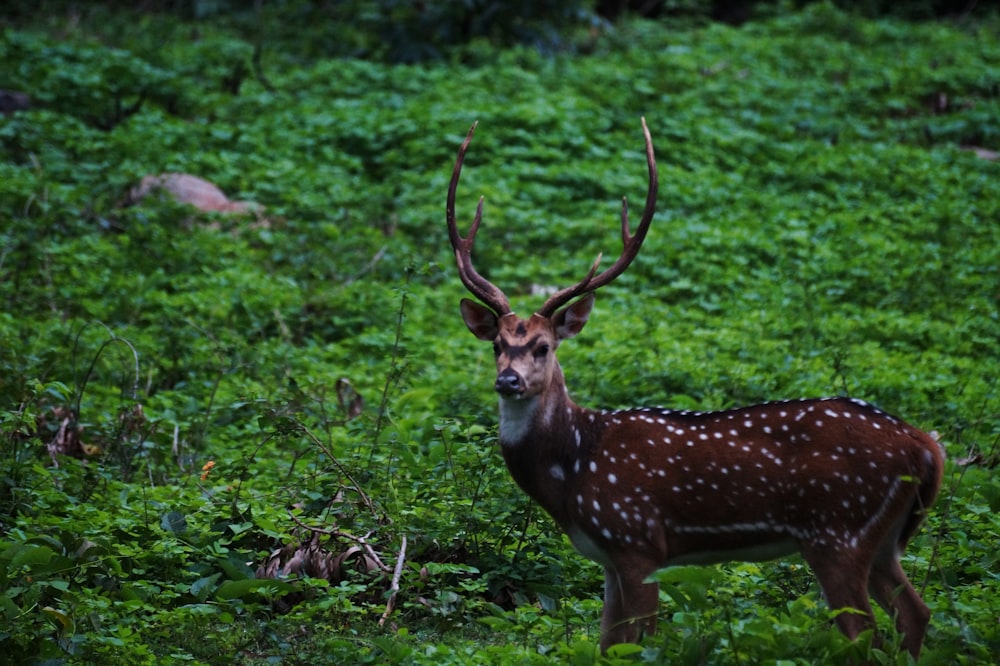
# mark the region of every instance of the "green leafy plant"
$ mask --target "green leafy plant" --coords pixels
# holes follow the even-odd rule
[[[0,38],[0,87],[28,92],[34,107],[0,118],[0,621],[0,649],[17,663],[575,663],[908,663],[890,632],[879,647],[842,638],[801,561],[662,571],[659,631],[636,645],[597,651],[602,575],[508,479],[496,442],[492,355],[469,338],[456,309],[463,292],[448,245],[441,208],[455,151],[472,121],[481,121],[463,176],[459,215],[470,220],[479,193],[486,203],[477,261],[523,312],[538,305],[535,293],[579,279],[586,257],[613,250],[621,198],[645,192],[639,116],[650,123],[660,162],[661,197],[650,237],[630,271],[600,295],[587,334],[559,349],[573,396],[586,405],[712,409],[799,395],[842,394],[863,397],[942,437],[950,457],[945,492],[903,562],[933,612],[922,663],[987,663],[1000,648],[996,579],[998,416],[996,287],[1000,263],[998,25],[864,19],[822,2],[741,26],[624,20],[579,34],[550,34],[551,16],[500,25],[500,15],[475,14],[477,33],[444,3],[420,15],[412,3],[391,8],[414,37],[438,16],[465,36],[428,32],[424,43],[384,40],[384,15],[337,25],[314,17],[378,3],[265,3],[259,11],[187,18],[90,4],[75,17],[14,15]],[[205,214],[163,197],[123,205],[143,174],[190,172],[264,208],[259,218]],[[525,35],[548,46],[516,46]]]

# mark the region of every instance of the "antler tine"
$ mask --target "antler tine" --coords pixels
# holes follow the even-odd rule
[[[600,254],[584,279],[572,286],[561,290],[552,295],[543,305],[538,314],[548,317],[552,316],[556,310],[578,296],[594,291],[616,279],[627,268],[637,255],[647,233],[655,212],[658,182],[654,151],[651,136],[644,117],[642,123],[645,140],[649,179],[649,183],[644,211],[636,232],[632,234],[629,226],[627,202],[623,196],[622,209],[622,231],[623,249],[622,254],[611,267],[599,274],[595,273],[601,258]]]
[[[481,223],[484,199],[480,198],[473,222],[466,237],[462,237],[457,227],[455,212],[455,196],[466,151],[472,140],[478,121],[473,124],[459,150],[448,190],[446,209],[447,222],[450,240],[454,250],[461,280],[469,291],[498,315],[502,316],[511,312],[508,299],[500,289],[481,276],[475,269],[472,263],[471,254],[475,236]]]

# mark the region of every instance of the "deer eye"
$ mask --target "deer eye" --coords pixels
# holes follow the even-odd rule
[[[545,357],[549,353],[550,349],[549,345],[544,344],[539,346],[534,350],[533,354],[536,359],[541,359]]]
[[[500,347],[498,343],[494,341],[493,346],[493,351],[495,356],[499,356],[501,352],[500,351]]]

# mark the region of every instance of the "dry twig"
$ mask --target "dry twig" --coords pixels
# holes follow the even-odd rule
[[[406,535],[401,536],[401,544],[390,586],[390,595],[387,602],[385,611],[379,621],[378,626],[384,626],[384,624],[395,608],[397,596],[399,591],[399,583],[405,558],[407,542]]]

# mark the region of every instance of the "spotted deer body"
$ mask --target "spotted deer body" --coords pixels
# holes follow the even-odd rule
[[[718,412],[696,412],[651,408],[611,411],[588,410],[571,401],[555,352],[561,342],[578,334],[589,319],[596,289],[616,278],[636,256],[655,209],[656,175],[651,138],[643,120],[650,177],[646,208],[636,234],[631,233],[624,204],[622,218],[623,254],[610,269],[598,274],[599,257],[581,283],[550,296],[539,312],[524,320],[512,312],[504,293],[480,276],[471,265],[471,246],[482,216],[482,200],[467,238],[458,233],[454,218],[454,194],[471,131],[460,151],[448,196],[449,231],[463,281],[484,305],[467,299],[460,304],[464,321],[476,337],[493,343],[496,358],[502,454],[515,482],[556,520],[579,552],[605,567],[605,602],[600,647],[638,639],[642,632],[655,630],[659,587],[645,579],[667,565],[767,559],[799,552],[814,571],[832,608],[858,609],[837,615],[838,626],[852,639],[874,624],[869,594],[894,617],[905,647],[917,657],[929,618],[928,609],[905,576],[898,559],[938,492],[944,467],[944,451],[934,438],[862,401],[845,398],[789,400]]]

